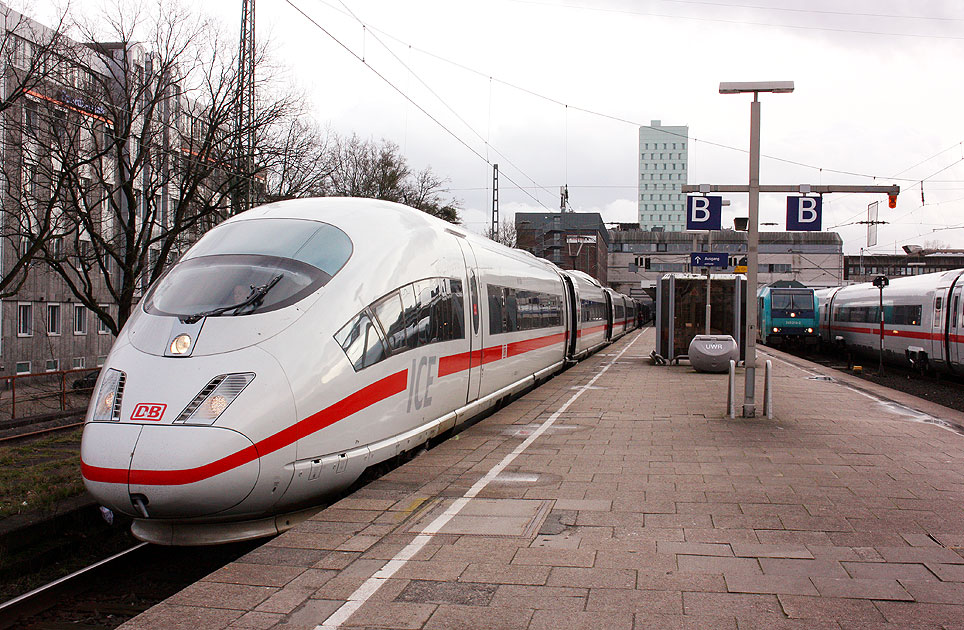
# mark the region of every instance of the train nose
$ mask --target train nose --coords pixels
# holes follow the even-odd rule
[[[192,426],[160,425],[139,427],[126,467],[117,462],[99,461],[98,453],[116,452],[117,426],[100,426],[91,422],[85,431],[83,452],[85,481],[92,494],[107,505],[132,516],[155,518],[186,518],[210,516],[237,505],[249,495],[257,482],[260,470],[257,450],[249,439],[237,431],[213,426]],[[128,444],[133,438],[125,434]]]

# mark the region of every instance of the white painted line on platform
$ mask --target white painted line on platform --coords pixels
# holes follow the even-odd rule
[[[349,596],[345,603],[321,624],[316,626],[315,630],[336,630],[346,621],[363,605],[400,569],[413,557],[454,517],[476,496],[539,437],[586,391],[633,345],[645,328],[642,328],[635,338],[594,376],[587,384],[582,387],[527,438],[490,470],[461,497],[455,501],[443,513],[427,526],[404,548]]]

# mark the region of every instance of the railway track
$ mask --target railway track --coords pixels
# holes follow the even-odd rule
[[[66,424],[38,429],[32,429],[28,426],[23,432],[15,432],[9,435],[0,436],[0,444],[8,444],[27,439],[32,438],[40,437],[73,428],[83,426],[83,420],[71,422]]]
[[[160,547],[146,543],[139,543],[0,605],[0,629],[51,630],[73,627],[89,630],[114,628],[213,571],[236,559],[264,542],[260,540],[210,547],[178,548]]]
[[[83,589],[85,581],[96,579],[101,572],[115,570],[142,552],[148,543],[140,543],[95,563],[10,600],[0,605],[0,629],[10,628],[19,622],[55,606],[65,597]]]

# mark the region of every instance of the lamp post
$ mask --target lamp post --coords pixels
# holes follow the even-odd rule
[[[755,350],[757,331],[757,282],[758,268],[759,226],[758,222],[760,185],[759,177],[760,159],[760,92],[787,93],[793,92],[794,86],[793,81],[769,81],[765,82],[721,82],[719,86],[719,94],[753,93],[751,105],[749,165],[749,219],[748,223],[746,320],[745,341],[745,393],[742,417],[755,417]]]

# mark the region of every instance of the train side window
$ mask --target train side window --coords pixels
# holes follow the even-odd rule
[[[470,278],[469,282],[470,290],[471,314],[472,320],[473,334],[478,334],[479,332],[480,319],[479,306],[479,296],[477,279],[474,272],[470,272]]]
[[[442,340],[440,328],[441,322],[439,316],[435,312],[435,307],[442,297],[440,284],[438,279],[430,279],[417,282],[413,285],[417,308],[414,320],[414,329],[416,333],[417,345],[422,346]],[[408,344],[411,345],[411,337]]]
[[[366,311],[364,311],[335,334],[335,339],[345,352],[355,371],[357,371],[374,364],[385,358],[386,353],[383,341],[377,328]]]
[[[922,309],[922,305],[899,305],[893,307],[893,311],[892,315],[893,319],[893,324],[898,325],[916,326],[920,325]],[[885,315],[887,310],[885,306]]]
[[[456,279],[450,279],[442,282],[447,285],[447,294],[445,298],[437,312],[441,311],[440,318],[443,324],[444,332],[442,340],[465,339],[464,312],[464,302],[462,282]]]
[[[399,292],[402,302],[403,316],[405,321],[406,339],[405,347],[408,349],[416,349],[420,344],[419,330],[420,306],[417,298],[415,284],[410,284],[400,288]]]
[[[489,314],[489,334],[498,334],[504,332],[503,328],[504,316],[503,312],[505,307],[503,292],[502,288],[495,285],[488,284],[486,288],[488,298]]]
[[[407,348],[405,319],[401,301],[398,292],[389,295],[376,302],[373,307],[375,315],[385,332],[389,349],[393,353],[404,352]]]
[[[516,332],[519,328],[518,316],[519,312],[518,301],[516,295],[516,290],[512,288],[503,288],[503,301],[504,305],[503,316],[503,332]]]

